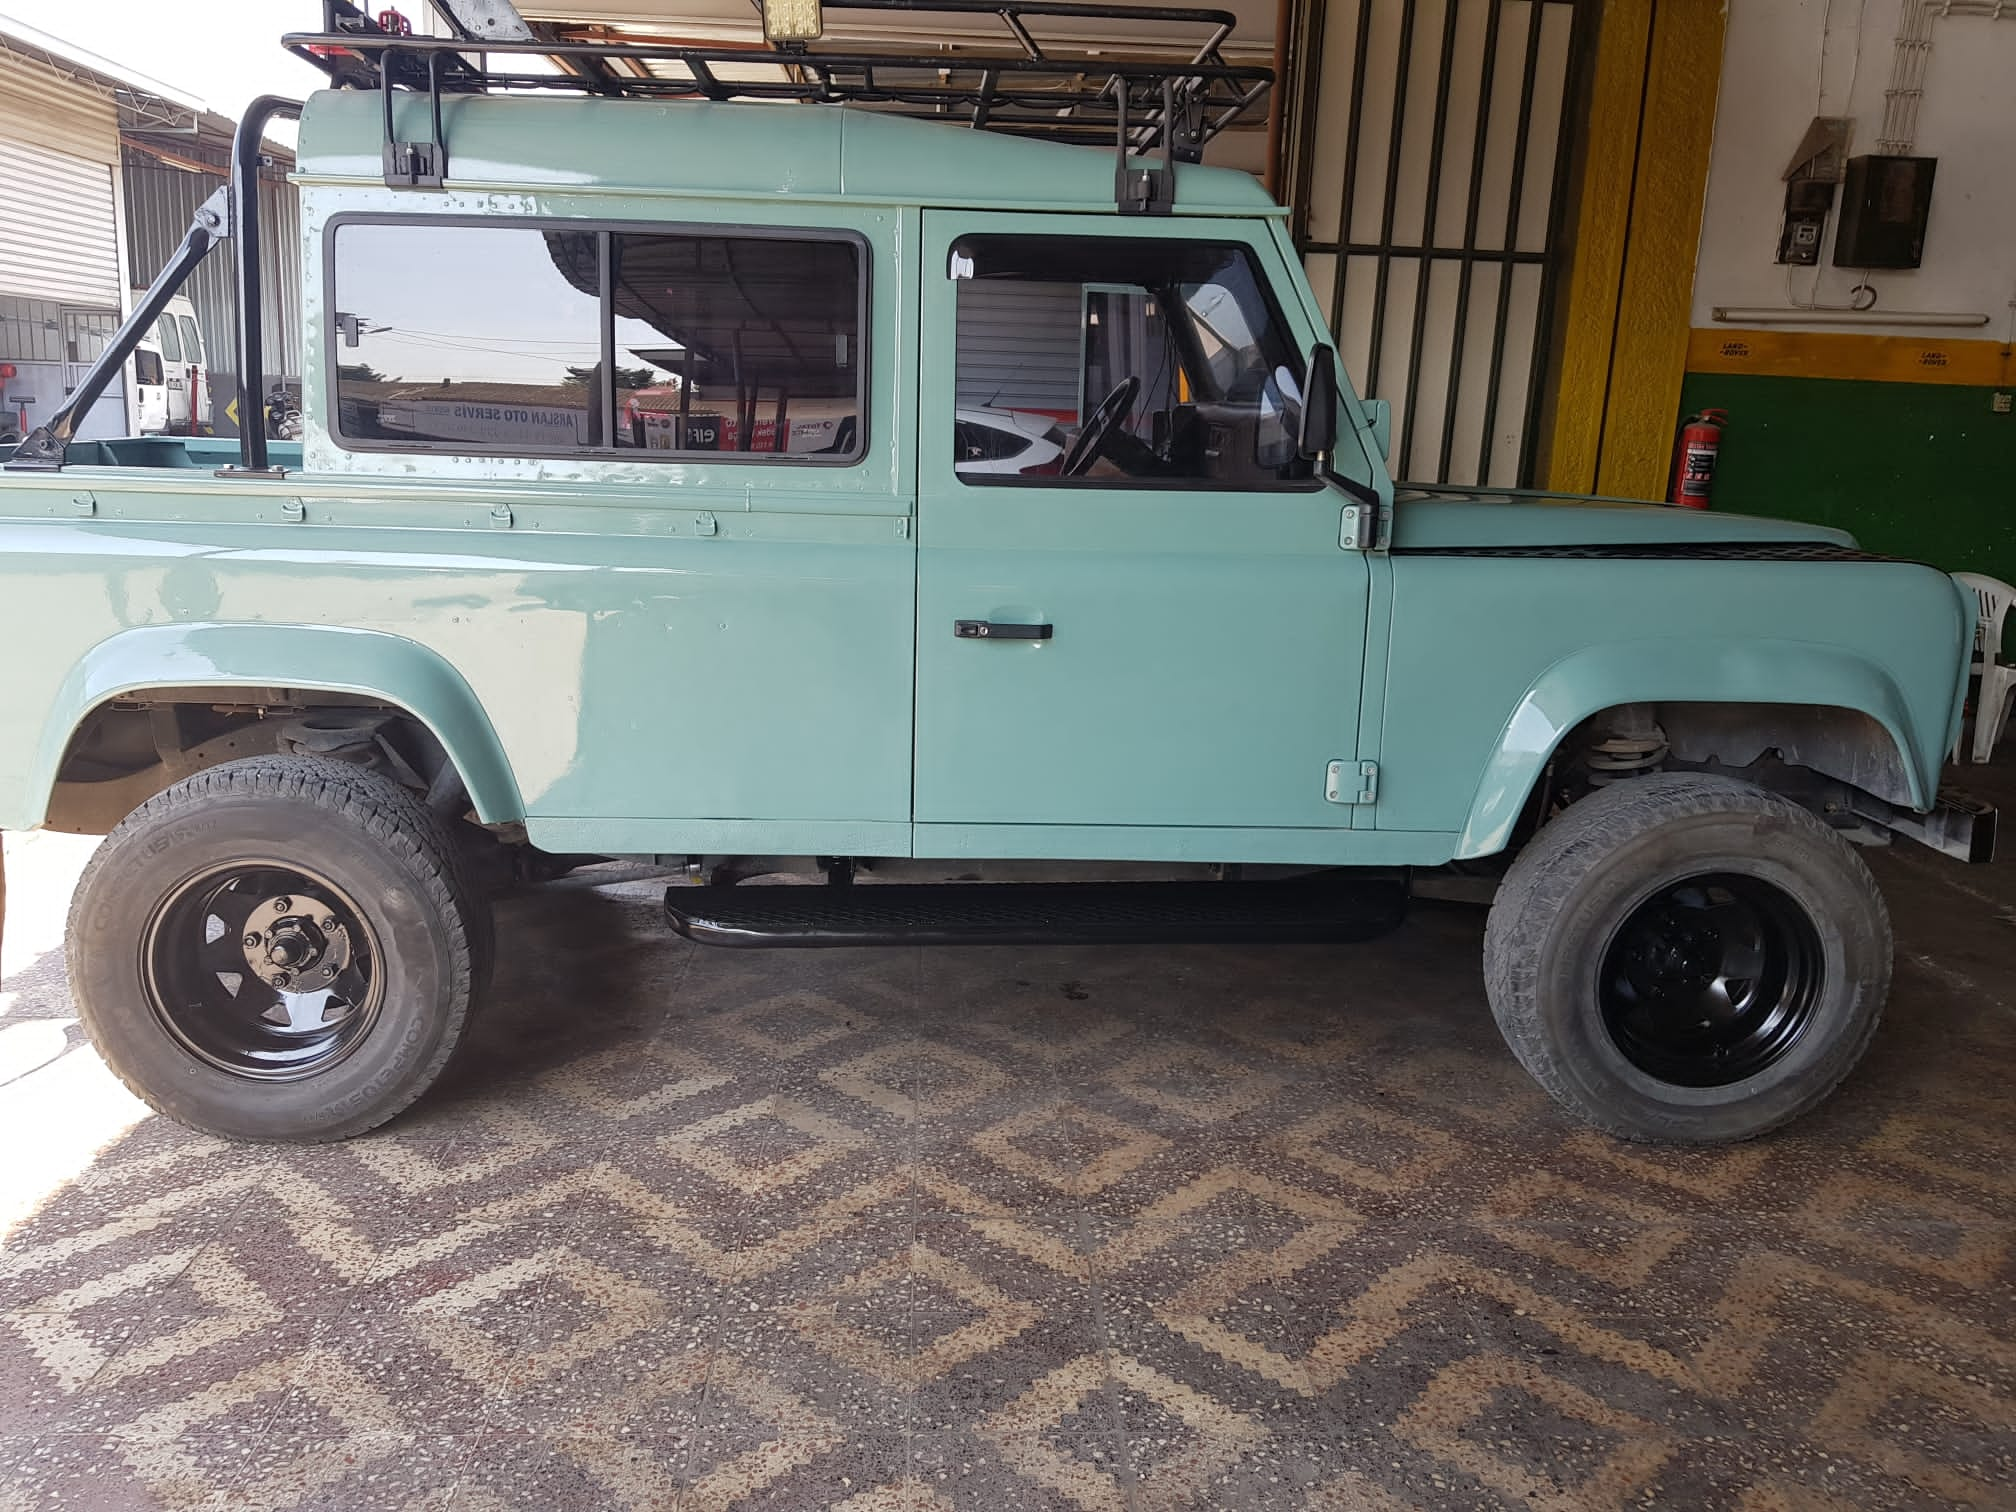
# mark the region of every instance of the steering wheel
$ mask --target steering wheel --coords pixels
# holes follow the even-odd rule
[[[1133,407],[1142,386],[1139,375],[1129,375],[1100,401],[1086,421],[1068,451],[1061,465],[1061,475],[1068,477],[1082,476],[1097,459],[1120,421]]]

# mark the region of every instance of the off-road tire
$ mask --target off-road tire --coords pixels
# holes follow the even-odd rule
[[[1892,940],[1888,911],[1874,879],[1849,844],[1811,813],[1759,787],[1717,776],[1674,773],[1621,781],[1579,802],[1539,831],[1512,866],[1490,912],[1483,952],[1487,991],[1498,1026],[1517,1060],[1562,1105],[1599,1129],[1636,1141],[1712,1144],[1746,1140],[1798,1117],[1825,1099],[1854,1068],[1874,1036],[1890,983]],[[1780,1058],[1730,1086],[1683,1086],[1651,1076],[1620,1049],[1603,1016],[1598,980],[1609,945],[1641,902],[1685,878],[1727,873],[1775,886],[1805,913],[1821,970],[1805,1027]]]
[[[223,1137],[250,1141],[325,1142],[359,1135],[402,1112],[437,1080],[459,1045],[489,968],[492,934],[489,913],[443,823],[413,794],[383,776],[331,757],[261,756],[219,765],[182,781],[149,800],[112,830],[86,868],[73,899],[66,935],[72,989],[85,1030],[114,1073],[152,1108],[187,1125]],[[326,1068],[293,1080],[255,1080],[212,1065],[175,1038],[151,1004],[143,977],[145,923],[173,890],[202,869],[253,858],[310,866],[348,894],[375,934],[384,981],[376,1015],[352,1049]]]

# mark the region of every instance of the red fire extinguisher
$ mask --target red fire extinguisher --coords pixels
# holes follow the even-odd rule
[[[1728,412],[1719,408],[1709,408],[1687,418],[1681,425],[1676,442],[1668,502],[1673,505],[1701,509],[1709,508],[1722,434],[1728,422]]]

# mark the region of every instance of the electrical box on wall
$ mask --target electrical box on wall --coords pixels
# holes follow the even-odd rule
[[[1808,178],[1795,178],[1786,182],[1784,212],[1776,262],[1800,267],[1817,265],[1827,219],[1833,208],[1836,186],[1830,181]]]
[[[1937,159],[1928,157],[1864,155],[1848,160],[1833,258],[1836,267],[1860,269],[1907,269],[1921,266]]]

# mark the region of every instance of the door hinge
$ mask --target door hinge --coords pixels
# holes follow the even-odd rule
[[[1372,761],[1334,760],[1328,763],[1326,771],[1325,796],[1328,802],[1344,805],[1372,804],[1378,799],[1379,765]]]
[[[302,522],[305,518],[305,503],[300,497],[290,497],[283,500],[280,505],[281,519],[286,522]]]
[[[1362,504],[1349,504],[1342,507],[1339,539],[1340,547],[1346,550],[1363,550],[1371,546],[1370,533],[1374,516],[1371,508]]]
[[[497,502],[489,512],[490,528],[497,529],[513,529],[515,524],[514,514],[508,502]]]

